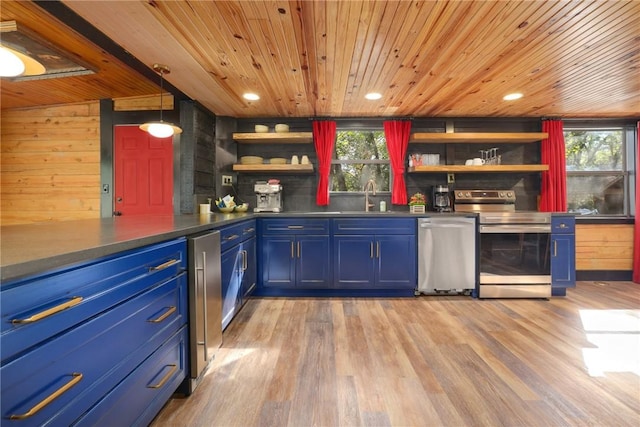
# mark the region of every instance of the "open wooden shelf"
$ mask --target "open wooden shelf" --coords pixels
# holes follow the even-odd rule
[[[313,136],[312,132],[287,132],[285,133],[233,133],[233,139],[238,143],[245,143],[258,144],[267,142],[278,143],[296,144],[311,143],[313,140]]]
[[[410,143],[529,143],[539,141],[548,137],[546,132],[534,133],[413,133],[410,138]]]
[[[288,164],[233,164],[233,171],[242,172],[278,172],[285,173],[283,172],[302,173],[311,173],[315,170],[312,164],[300,164],[296,165]]]
[[[537,172],[548,171],[549,165],[528,164],[526,165],[485,165],[477,166],[455,165],[423,166],[410,167],[408,170],[409,173],[476,173],[480,172],[485,173],[496,173],[519,172]]]

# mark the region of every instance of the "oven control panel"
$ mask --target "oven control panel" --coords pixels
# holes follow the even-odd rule
[[[515,203],[515,193],[511,190],[467,190],[459,189],[455,191],[455,197],[456,201],[479,203]]]

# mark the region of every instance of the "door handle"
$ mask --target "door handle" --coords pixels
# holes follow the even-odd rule
[[[301,245],[299,241],[297,243],[297,257],[300,258],[301,256]]]

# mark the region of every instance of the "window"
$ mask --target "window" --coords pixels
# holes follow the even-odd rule
[[[373,178],[377,191],[390,191],[390,166],[384,131],[372,131],[352,130],[350,131],[337,131],[334,155],[332,162],[330,192],[362,192],[366,183]]]
[[[564,129],[566,158],[568,211],[584,215],[629,215],[628,189],[629,185],[629,179],[625,141],[625,132],[622,128],[614,129]]]

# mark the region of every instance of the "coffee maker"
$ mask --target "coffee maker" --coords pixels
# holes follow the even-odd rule
[[[448,186],[444,185],[437,185],[433,187],[432,196],[432,200],[433,210],[437,212],[452,212],[452,207],[450,194]]]
[[[256,193],[257,201],[255,209],[254,207],[254,212],[280,212],[282,209],[282,186],[278,183],[270,183],[266,181],[257,181],[254,186],[254,192]]]

